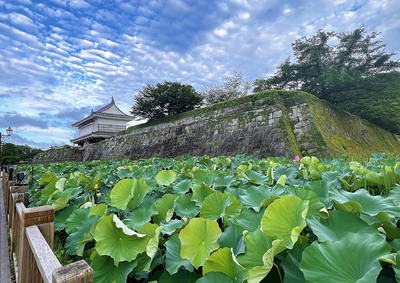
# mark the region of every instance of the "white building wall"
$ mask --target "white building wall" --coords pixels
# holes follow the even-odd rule
[[[89,123],[91,124],[86,125],[83,127],[79,129],[79,135],[80,137],[83,136],[90,134],[93,132],[93,123]]]
[[[126,123],[125,121],[99,118],[97,121],[96,119],[93,129],[94,132],[100,131],[113,132],[118,132],[126,129]]]

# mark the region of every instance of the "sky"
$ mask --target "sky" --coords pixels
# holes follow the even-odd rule
[[[0,0],[0,133],[6,134],[5,129],[10,126],[14,129],[12,137],[3,137],[3,142],[25,145],[46,149],[52,146],[71,144],[70,140],[79,136],[78,131],[71,124],[89,115],[92,109],[96,110],[110,102],[113,96],[118,107],[127,115],[134,102],[134,96],[148,84],[154,85],[167,81],[179,82],[192,85],[199,93],[207,87],[221,84],[227,76],[240,72],[247,81],[270,77],[285,59],[292,54],[291,44],[302,37],[312,37],[319,30],[341,32],[349,32],[364,25],[367,33],[380,32],[378,39],[386,45],[386,52],[400,53],[400,0],[292,0],[288,1],[270,0],[39,0]],[[399,54],[391,59],[400,59]]]

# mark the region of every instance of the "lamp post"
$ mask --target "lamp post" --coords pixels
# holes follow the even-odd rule
[[[2,134],[0,131],[0,148],[1,166],[3,162],[2,161],[2,138],[5,137],[10,137],[13,131],[14,130],[10,127],[9,126],[6,130],[7,134]]]

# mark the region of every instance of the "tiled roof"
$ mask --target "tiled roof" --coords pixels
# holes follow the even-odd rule
[[[72,126],[77,127],[88,122],[95,120],[95,118],[99,117],[104,118],[111,118],[115,120],[120,120],[128,122],[133,120],[135,118],[133,117],[125,114],[117,107],[113,98],[112,96],[111,102],[108,104],[95,111],[92,110],[91,114],[83,119],[72,124]],[[105,113],[103,113],[114,105],[121,114]]]

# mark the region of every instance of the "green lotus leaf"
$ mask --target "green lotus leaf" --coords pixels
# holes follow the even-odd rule
[[[56,175],[50,172],[48,172],[44,173],[39,179],[38,182],[41,187],[46,185],[53,181],[54,178],[57,178]]]
[[[312,157],[308,156],[304,156],[306,157],[302,157],[300,161],[303,164],[309,166],[315,166],[319,163],[319,159],[313,156]]]
[[[200,210],[200,216],[207,219],[216,220],[219,218],[223,218],[225,221],[229,216],[234,216],[239,214],[241,210],[241,205],[234,195],[226,192],[222,193],[218,191],[206,197],[203,202],[202,206]]]
[[[286,258],[282,261],[281,265],[284,271],[284,283],[305,283],[304,273],[300,270],[299,265],[302,258],[302,254],[305,248],[309,246],[309,244],[297,244],[295,245],[294,245],[293,249],[287,251],[287,255]]]
[[[305,186],[305,189],[313,191],[318,197],[321,203],[322,203],[328,208],[330,208],[332,205],[332,201],[329,197],[330,186],[325,182],[324,182],[320,180],[318,181],[313,181]]]
[[[172,170],[162,170],[156,175],[156,179],[157,183],[161,186],[168,186],[176,180],[177,176],[176,172]]]
[[[193,266],[188,259],[184,259],[180,256],[181,244],[177,234],[174,234],[165,242],[166,252],[165,254],[166,258],[165,262],[166,266],[166,270],[172,275],[178,272],[179,268],[182,266],[187,270],[191,272],[193,272],[194,268]]]
[[[90,211],[92,209],[88,208],[78,208],[80,209],[75,209],[72,213],[66,220],[65,225],[65,229],[68,234],[70,234],[79,226],[80,226],[83,221],[89,217]]]
[[[274,177],[277,181],[278,180],[284,175],[286,176],[285,178],[289,181],[294,179],[297,178],[298,172],[299,174],[299,170],[297,167],[293,166],[288,166],[284,165],[286,166],[279,166],[275,168],[274,169]],[[281,185],[284,186],[284,185],[285,184]]]
[[[76,208],[77,207],[73,205],[69,205],[71,206],[68,206],[63,209],[56,212],[55,215],[54,227],[56,231],[60,231],[64,229],[65,229],[65,224],[67,219],[71,216],[73,212]]]
[[[187,179],[185,179],[173,185],[173,189],[172,192],[178,194],[186,194],[188,190],[189,190],[192,185],[192,184],[191,180]]]
[[[394,187],[396,188],[392,188],[389,193],[388,198],[389,199],[393,202],[395,206],[400,206],[400,187]]]
[[[199,282],[196,280],[200,277],[199,276],[198,274],[194,272],[190,272],[186,270],[179,270],[178,272],[172,275],[167,272],[164,272],[160,277],[158,281],[158,283],[178,283],[176,282],[192,283]]]
[[[245,247],[245,253],[238,255],[237,258],[238,262],[243,266],[248,269],[250,269],[256,266],[263,266],[262,257],[272,246],[272,241],[274,241],[259,229],[254,230],[256,231],[250,232],[246,232],[244,237]]]
[[[342,187],[341,183],[338,177],[340,177],[341,174],[343,174],[343,172],[337,170],[335,171],[327,171],[322,173],[321,175],[322,179],[329,187],[333,188],[337,188],[341,189]],[[315,180],[317,180],[318,179],[312,176],[311,177]]]
[[[239,265],[231,248],[221,248],[210,255],[206,260],[203,266],[203,275],[212,272],[220,272],[226,274],[237,282],[242,282],[246,275],[245,268]]]
[[[100,180],[103,178],[103,174],[97,174],[89,183],[85,185],[84,190],[87,191],[96,191],[105,184],[104,183],[104,182]]]
[[[80,172],[75,172],[70,175],[70,176],[66,181],[65,185],[64,186],[65,188],[72,189],[78,187],[81,181],[80,176],[83,174]]]
[[[97,215],[102,216],[106,215],[108,210],[107,208],[107,204],[103,203],[99,204],[98,204],[93,207],[92,208],[89,215]]]
[[[144,234],[146,234],[149,238],[149,240],[146,247],[146,256],[142,255],[137,255],[140,256],[140,259],[136,259],[141,263],[138,263],[138,268],[140,272],[145,271],[149,271],[151,266],[152,261],[156,255],[159,250],[158,244],[159,245],[160,234],[163,227],[156,224],[148,223],[147,223],[141,227],[138,232]]]
[[[192,199],[192,194],[189,193],[184,195],[180,195],[176,202],[175,207],[175,212],[179,217],[184,218],[192,218],[196,216],[199,213],[200,209],[195,203]]]
[[[287,195],[276,200],[267,207],[261,220],[261,229],[270,237],[283,240],[282,244],[287,248],[291,249],[296,242],[301,232],[306,226],[306,222],[305,220],[308,209],[308,200],[303,200],[296,196]]]
[[[320,202],[318,197],[313,191],[302,189],[304,188],[298,188],[296,189],[295,190],[295,195],[297,196],[303,200],[309,200],[307,215],[307,218],[311,216],[319,216],[320,214],[320,210],[325,207],[323,203]]]
[[[182,219],[171,219],[170,221],[166,222],[162,222],[159,224],[165,228],[162,230],[162,234],[165,235],[171,235],[176,232],[175,231],[183,226],[184,222]]]
[[[251,232],[259,228],[262,217],[265,210],[265,208],[262,208],[258,213],[253,210],[254,209],[248,208],[247,209],[243,209],[242,211],[237,218],[234,219],[233,223],[243,228],[243,229]]]
[[[384,175],[379,173],[375,171],[371,171],[366,174],[365,179],[369,186],[370,185],[379,185],[384,186],[385,184]]]
[[[100,217],[98,216],[91,216],[82,220],[74,230],[67,236],[65,247],[69,255],[77,255],[82,256],[85,244],[93,240],[93,234],[95,225],[98,221]]]
[[[281,175],[277,181],[276,184],[281,186],[284,187],[285,187],[286,181],[287,176],[285,175]]]
[[[56,189],[62,191],[64,190],[65,184],[67,180],[67,179],[63,177],[64,178],[59,178],[55,184]]]
[[[179,235],[179,238],[181,242],[181,247],[180,256],[185,259],[188,259],[196,269],[203,265],[207,257],[209,256],[211,252],[219,248],[217,241],[222,233],[221,229],[219,227],[217,222],[208,219],[200,218],[193,218],[186,227],[182,229]]]
[[[340,209],[351,212],[363,213],[372,216],[376,216],[382,212],[387,213],[395,224],[395,221],[400,214],[400,207],[393,205],[393,201],[388,198],[383,197],[379,195],[375,196],[370,195],[368,191],[364,189],[360,189],[355,192],[351,193],[352,192],[333,190],[329,193],[333,200],[334,198],[334,204],[335,208]]]
[[[108,256],[102,256],[97,254],[93,259],[91,265],[93,269],[93,282],[100,283],[113,283],[126,282],[128,275],[133,269],[137,263],[134,261],[131,262],[123,261],[118,265],[118,267],[113,264],[113,259]]]
[[[48,203],[56,193],[61,192],[55,186],[56,183],[58,179],[56,178],[57,177],[53,178],[51,182],[48,183],[42,191],[41,194],[40,198],[42,203],[42,205],[48,204]]]
[[[228,248],[232,248],[235,255],[239,254],[240,253],[244,253],[245,249],[245,245],[243,237],[244,228],[234,224],[230,224],[223,232],[218,240],[218,244],[219,244],[221,248],[228,247]]]
[[[210,272],[206,274],[201,278],[199,279],[194,283],[217,283],[215,282],[222,283],[238,283],[240,282],[236,281],[227,275],[223,273],[219,272]]]
[[[391,247],[396,251],[395,255],[396,255],[395,259],[396,261],[394,265],[392,265],[395,273],[395,275],[397,282],[400,282],[400,239],[398,238],[390,242]]]
[[[114,215],[103,216],[97,224],[94,234],[94,238],[96,241],[96,251],[101,255],[107,255],[112,257],[116,266],[122,261],[127,261],[129,262],[135,259],[139,253],[145,252],[149,238],[148,236],[144,237],[140,234],[135,233],[131,235],[124,233],[130,230],[121,228],[117,228],[115,221],[113,221]]]
[[[242,204],[243,208],[247,208],[249,207],[253,208],[256,212],[260,211],[261,203],[264,199],[272,197],[271,196],[271,189],[267,189],[267,187],[263,186],[251,186],[249,187],[244,189],[240,189],[239,194],[239,199]]]
[[[278,195],[274,194],[269,197],[263,200],[260,205],[261,208],[265,208],[267,207],[276,200],[280,198],[281,196],[282,195]],[[279,186],[275,186],[276,189]]]
[[[142,238],[146,236],[146,234],[142,234],[128,228],[118,217],[118,216],[114,214],[112,219],[115,224],[116,227],[122,229],[122,232],[127,235],[130,236],[136,235],[137,237]]]
[[[140,229],[143,225],[151,221],[152,213],[153,215],[153,210],[139,206],[138,206],[131,212],[127,214],[123,220],[123,221],[126,225],[132,229],[136,230]]]
[[[248,270],[248,282],[260,282],[269,272],[273,266],[274,256],[284,249],[278,246],[281,244],[282,240],[274,240],[259,229],[254,230],[256,231],[245,233],[244,240],[246,244],[245,253],[241,254],[237,256],[237,261],[244,267]]]
[[[204,200],[207,196],[213,194],[215,191],[210,188],[209,186],[204,183],[196,183],[192,185],[192,189],[193,193],[192,199],[196,204],[197,206],[201,207]]]
[[[210,171],[210,170],[201,169],[195,168],[193,168],[193,180],[195,184],[201,184],[203,183],[210,187],[212,185],[213,181],[213,177]]]
[[[344,234],[340,241],[327,241],[322,243],[314,242],[304,250],[302,259],[300,263],[300,268],[304,274],[306,282],[321,282],[321,277],[325,283],[355,283],[353,282],[363,283],[376,282],[377,277],[382,267],[379,261],[380,257],[384,257],[390,253],[390,246],[382,236],[377,233],[373,234],[361,233],[349,233]]]
[[[171,194],[164,194],[155,204],[156,209],[158,210],[158,214],[154,215],[153,218],[154,222],[159,223],[163,221],[167,222],[172,218],[175,208],[175,203],[176,201],[179,197],[179,195]]]
[[[160,234],[163,229],[163,227],[156,224],[150,223],[146,223],[145,225],[141,227],[138,232],[146,235],[150,238],[146,247],[146,253],[150,258],[154,258],[154,257],[158,250],[159,238]]]
[[[308,225],[309,225],[313,232],[318,238],[318,242],[332,241],[336,241],[341,239],[345,233],[350,232],[356,233],[359,232],[372,233],[372,234],[377,232],[375,228],[369,225],[354,214],[349,212],[338,210],[333,210],[329,212],[329,217],[326,219],[321,219],[314,217],[307,220]]]
[[[134,179],[125,179],[121,180],[115,185],[111,191],[110,195],[111,201],[111,205],[124,211],[129,205],[129,209],[133,210],[135,208],[139,205],[149,190],[149,186],[148,186],[143,178],[138,179],[140,180]]]
[[[397,223],[393,223],[392,219],[390,217],[387,213],[380,213],[376,216],[371,216],[364,214],[360,214],[359,217],[365,222],[379,231],[385,234],[386,237],[388,241],[391,241],[397,238],[400,238],[400,228],[397,227]]]
[[[231,184],[236,180],[235,176],[230,175],[226,175],[220,174],[214,179],[215,183],[214,185],[216,189],[217,188],[220,187],[225,188],[230,187]]]
[[[262,258],[263,262],[263,265],[254,267],[248,271],[248,275],[247,282],[250,283],[257,283],[261,281],[270,272],[274,264],[274,259],[275,255],[282,251],[282,247],[281,246],[282,240],[274,240],[272,243],[272,247],[264,254]]]
[[[65,193],[65,196],[58,196],[56,200],[52,203],[52,206],[55,210],[56,211],[60,210],[68,206],[72,191],[73,190],[67,190],[62,193]]]
[[[250,183],[257,185],[262,185],[266,184],[268,180],[268,176],[262,173],[253,170],[249,170],[245,172],[242,172],[241,175]]]
[[[130,167],[132,168],[126,167],[122,167],[122,166],[115,169],[117,170],[116,172],[117,176],[121,179],[129,178],[133,178],[133,174],[132,169],[134,168]]]
[[[343,178],[339,176],[338,177],[338,178],[346,191],[354,192],[355,191],[363,187],[365,187],[365,180],[363,179],[354,179],[353,181],[353,176],[351,176],[347,178]],[[351,180],[347,180],[348,179],[349,179]],[[350,183],[348,182],[350,181]]]

